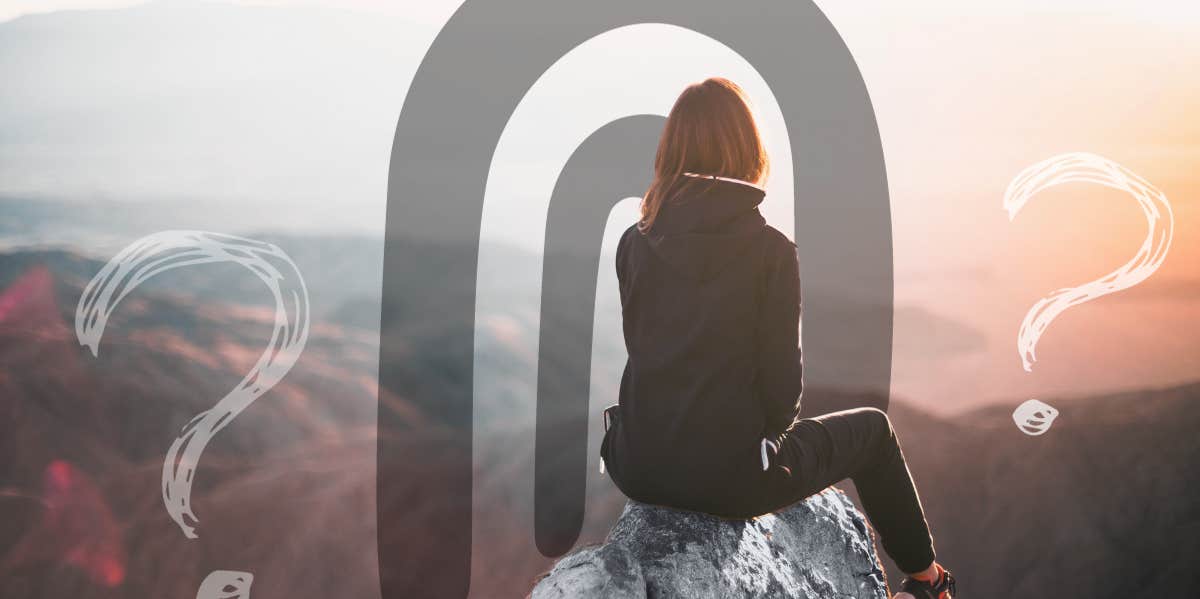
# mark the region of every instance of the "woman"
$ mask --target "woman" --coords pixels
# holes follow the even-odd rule
[[[800,312],[799,271],[795,244],[765,222],[758,210],[770,164],[742,89],[726,79],[712,78],[686,88],[671,110],[656,154],[654,179],[643,200],[640,221],[623,233],[616,258],[628,359],[621,382],[619,405],[600,449],[611,478],[627,496],[640,501],[737,518],[753,517],[788,506],[850,477],[886,551],[906,574],[899,597],[950,599],[954,580],[937,562],[919,499],[888,417],[880,410],[863,408],[799,420],[802,366],[798,335]]]

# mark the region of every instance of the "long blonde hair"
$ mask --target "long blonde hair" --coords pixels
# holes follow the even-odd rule
[[[672,185],[686,173],[733,178],[761,185],[769,174],[770,164],[746,95],[740,87],[727,79],[715,77],[688,86],[680,95],[670,111],[657,150],[654,167],[654,178],[643,198],[638,228],[644,233],[651,228],[664,203],[671,199],[666,196]]]

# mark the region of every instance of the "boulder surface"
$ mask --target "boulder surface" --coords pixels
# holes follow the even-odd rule
[[[885,577],[865,518],[842,492],[832,488],[773,514],[749,520],[734,520],[629,501],[604,544],[584,547],[565,556],[533,587],[532,599],[722,598],[887,599]]]

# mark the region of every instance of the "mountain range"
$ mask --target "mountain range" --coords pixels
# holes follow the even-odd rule
[[[74,340],[73,311],[83,285],[99,263],[68,252],[27,251],[0,255],[0,511],[0,586],[8,597],[129,597],[190,595],[208,570],[243,569],[255,573],[255,596],[376,596],[377,580],[374,480],[377,338],[368,309],[349,309],[356,302],[313,302],[315,320],[307,349],[293,372],[213,440],[199,468],[193,493],[200,539],[187,540],[165,514],[158,491],[162,455],[179,428],[235,384],[269,335],[271,313],[252,302],[214,301],[212,289],[227,289],[231,301],[244,292],[215,283],[236,273],[197,269],[189,287],[160,284],[132,294],[115,311],[96,358]],[[1062,412],[1048,433],[1034,438],[1017,431],[1009,415],[1017,400],[942,418],[895,397],[889,408],[922,494],[941,557],[956,573],[966,596],[1182,596],[1200,581],[1193,564],[1200,555],[1200,479],[1193,465],[1200,456],[1200,384],[1081,397],[1045,399]],[[484,390],[500,404],[484,407],[476,444],[493,450],[475,458],[477,554],[472,581],[478,597],[522,597],[535,576],[552,563],[532,550],[531,505],[512,482],[532,479],[532,432],[504,415],[533,396],[526,381],[500,379],[509,388]],[[624,498],[598,473],[589,475],[588,508],[581,543],[601,540],[618,514]],[[389,501],[404,524],[401,541],[417,548],[437,544],[439,523],[421,517],[422,507],[438,499],[413,489]],[[456,434],[403,397],[384,397],[385,409],[397,410],[413,425],[406,439],[416,451],[431,437]],[[505,354],[503,328],[484,328],[483,359],[502,374],[506,360],[529,358]],[[436,584],[436,565],[390,564],[423,588]],[[439,330],[408,331],[414,353],[438,342]],[[436,377],[436,363],[415,359],[410,377]],[[428,456],[434,471],[466,456]],[[597,372],[616,372],[620,364],[597,365]],[[837,396],[837,391],[813,389],[813,395]],[[330,297],[315,283],[313,297]],[[844,404],[869,398],[839,397]],[[603,351],[595,359],[613,362]]]

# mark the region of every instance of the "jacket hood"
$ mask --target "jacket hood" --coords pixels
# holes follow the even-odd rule
[[[665,263],[687,277],[701,280],[713,277],[746,249],[767,224],[757,208],[766,195],[761,188],[735,180],[685,176],[673,184],[653,225],[647,234],[647,242],[654,253]]]

